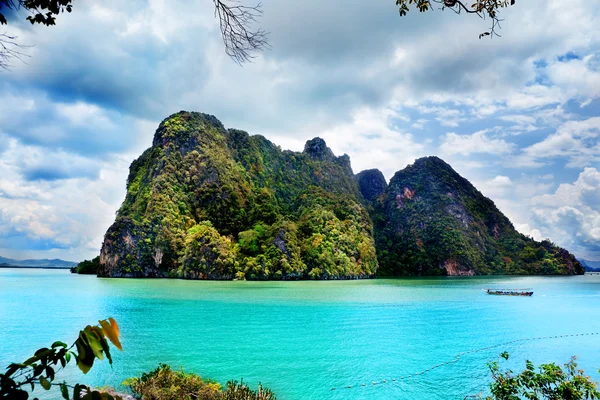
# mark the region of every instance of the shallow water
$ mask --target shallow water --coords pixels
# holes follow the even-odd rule
[[[275,391],[280,399],[462,399],[467,395],[485,391],[489,377],[485,364],[506,349],[512,356],[506,366],[522,369],[525,359],[541,362],[564,362],[576,354],[581,367],[596,380],[600,382],[600,334],[520,341],[464,355],[457,361],[414,376],[418,372],[453,359],[459,353],[525,338],[600,332],[600,276],[560,277],[486,277],[307,282],[219,282],[168,280],[101,279],[91,276],[78,276],[65,271],[26,269],[0,269],[0,366],[27,358],[35,350],[59,339],[71,343],[83,326],[111,315],[120,323],[124,352],[114,351],[114,367],[100,361],[84,379],[75,371],[65,371],[66,380],[97,385],[118,385],[126,378],[154,368],[162,362],[221,381],[243,378],[254,386],[259,381]],[[531,298],[488,296],[480,290],[488,287],[532,288],[536,293]]]

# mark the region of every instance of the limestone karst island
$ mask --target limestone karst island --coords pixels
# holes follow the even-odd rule
[[[336,156],[319,137],[307,141],[303,153],[286,151],[263,137],[235,129],[226,129],[215,116],[193,112],[180,112],[165,119],[156,130],[152,146],[131,164],[127,185],[127,195],[104,239],[99,259],[98,275],[106,277],[170,277],[225,280],[235,279],[274,280],[371,278],[377,276],[470,275],[572,275],[585,273],[582,265],[567,251],[548,241],[538,242],[518,232],[494,204],[439,157],[424,157],[396,173],[388,184],[379,170],[367,170],[354,175],[348,155]]]

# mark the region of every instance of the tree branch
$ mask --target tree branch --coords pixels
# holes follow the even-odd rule
[[[240,65],[254,58],[253,52],[271,48],[268,42],[268,33],[262,29],[252,30],[251,26],[262,14],[262,6],[260,3],[255,6],[246,6],[242,5],[236,0],[213,0],[215,8],[215,17],[219,18],[220,29],[225,47],[226,54],[230,56],[234,61]]]
[[[18,38],[4,33],[0,35],[0,69],[10,70],[13,65],[13,61],[18,60],[25,63],[24,58],[29,56],[20,50],[29,46],[25,46],[18,44],[15,40]]]

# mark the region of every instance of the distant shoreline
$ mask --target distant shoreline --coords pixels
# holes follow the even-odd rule
[[[5,265],[0,265],[0,268],[12,268],[31,269],[46,269],[59,270],[57,269],[64,270],[68,270],[72,268],[70,267],[58,267],[38,266],[25,266]]]

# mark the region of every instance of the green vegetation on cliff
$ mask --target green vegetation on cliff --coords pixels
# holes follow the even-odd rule
[[[371,221],[353,176],[348,156],[335,157],[322,139],[316,138],[308,142],[303,153],[282,150],[261,136],[251,136],[240,130],[226,130],[216,118],[205,114],[180,112],[163,121],[156,132],[152,147],[131,165],[127,186],[127,194],[115,221],[106,234],[101,253],[99,276],[158,277],[164,276],[200,279],[330,279],[368,277],[375,275],[377,264]]]
[[[354,177],[347,154],[337,158],[320,138],[309,139],[303,152],[285,151],[261,136],[251,136],[243,131],[225,128],[215,117],[201,113],[179,112],[164,120],[157,129],[152,146],[130,165],[126,197],[113,224],[106,233],[100,256],[98,272],[100,276],[127,277],[179,277],[193,279],[342,279],[373,277],[378,272],[383,275],[574,274],[584,271],[571,254],[547,241],[539,243],[518,233],[507,218],[485,197],[441,160],[434,157],[425,158],[397,173],[388,185],[379,170],[363,171]]]
[[[484,196],[467,180],[462,177],[438,157],[426,157],[418,160],[412,165],[396,173],[383,193],[372,202],[372,216],[375,227],[375,235],[381,275],[426,275],[537,274],[552,275],[581,274],[584,270],[573,255],[546,240],[540,243],[517,232],[511,223],[497,208],[492,201]]]

